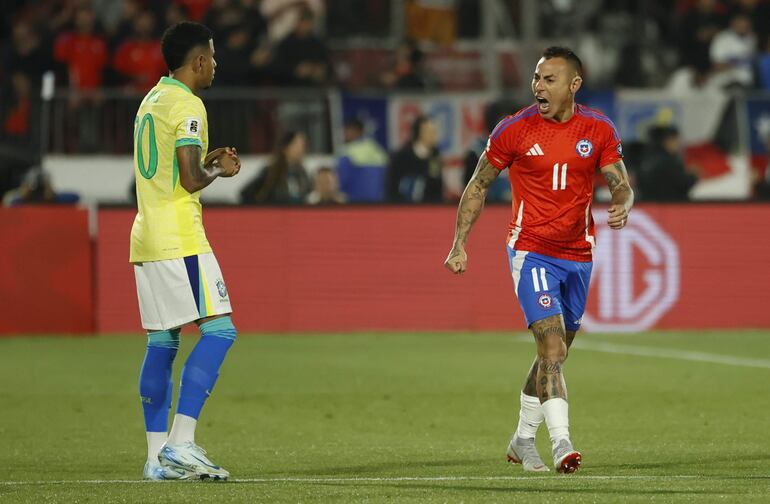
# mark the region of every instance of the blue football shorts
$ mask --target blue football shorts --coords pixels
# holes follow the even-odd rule
[[[525,316],[528,327],[534,322],[558,314],[563,316],[566,330],[577,331],[580,327],[587,300],[593,262],[581,262],[555,258],[533,252],[517,251],[506,245],[515,292]]]

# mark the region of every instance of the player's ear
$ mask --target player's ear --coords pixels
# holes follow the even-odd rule
[[[582,84],[582,79],[583,78],[578,75],[576,75],[572,80],[570,84],[570,90],[573,95],[577,93],[577,92],[580,88]]]

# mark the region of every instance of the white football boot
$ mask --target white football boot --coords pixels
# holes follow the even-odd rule
[[[172,445],[164,444],[158,456],[161,466],[174,469],[187,473],[191,473],[192,478],[204,480],[209,479],[220,481],[228,480],[229,472],[215,464],[206,456],[206,451],[192,441],[178,445]]]
[[[537,472],[548,472],[549,468],[544,464],[536,449],[534,439],[527,439],[519,438],[516,431],[508,446],[507,453],[507,460],[514,464],[522,464],[522,468],[526,471]]]
[[[143,480],[154,481],[170,481],[174,480],[187,479],[189,475],[174,468],[161,466],[159,462],[152,463],[148,461],[144,466],[143,475]]]
[[[582,454],[574,449],[570,440],[565,438],[558,441],[556,445],[553,448],[553,454],[554,466],[557,471],[561,473],[573,473],[579,469],[582,459]]]

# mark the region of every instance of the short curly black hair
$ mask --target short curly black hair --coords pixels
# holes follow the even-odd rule
[[[583,67],[582,62],[578,56],[569,48],[560,46],[552,46],[545,49],[542,54],[542,58],[549,59],[559,57],[565,59],[573,68],[576,72],[578,76],[583,77]]]
[[[184,65],[190,51],[199,46],[209,47],[209,42],[213,37],[212,31],[204,25],[198,23],[183,21],[171,26],[164,32],[161,42],[161,50],[167,66],[170,71],[176,70]]]

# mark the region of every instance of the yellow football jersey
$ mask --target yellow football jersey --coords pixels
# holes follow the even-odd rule
[[[134,123],[134,165],[138,210],[131,233],[130,262],[136,263],[171,259],[211,252],[202,222],[202,211],[200,201],[200,192],[189,193],[181,186],[175,148],[184,145],[197,145],[201,147],[201,161],[206,157],[208,146],[208,128],[206,111],[201,99],[194,95],[188,87],[174,79],[164,76],[142,101]]]

